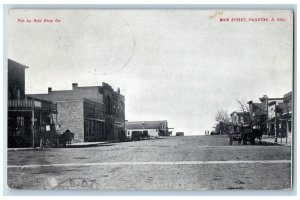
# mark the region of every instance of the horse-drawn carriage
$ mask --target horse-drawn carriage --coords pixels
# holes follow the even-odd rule
[[[52,148],[63,147],[67,147],[67,145],[71,145],[71,143],[74,138],[74,133],[73,133],[69,130],[67,130],[63,133],[61,135],[60,131],[58,131],[56,126],[53,124],[50,125],[50,130],[42,130],[39,135],[40,137],[40,141],[39,139],[40,145],[39,143],[40,148]]]
[[[232,145],[233,141],[237,141],[239,145],[240,144],[245,144],[249,143],[252,145],[254,145],[256,140],[261,140],[262,135],[262,131],[261,130],[254,127],[250,124],[241,124],[239,125],[231,125],[230,127],[230,131],[228,135],[229,136],[228,141],[229,139],[229,145]]]

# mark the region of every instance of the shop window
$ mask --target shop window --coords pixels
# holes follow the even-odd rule
[[[20,127],[24,127],[24,117],[22,116],[18,116],[17,119],[17,123],[18,129]]]
[[[17,99],[20,100],[21,96],[21,92],[19,87],[17,90]]]

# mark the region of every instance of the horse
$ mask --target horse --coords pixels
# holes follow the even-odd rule
[[[74,136],[75,134],[69,130],[66,130],[64,134],[66,135],[66,143],[69,145],[71,145],[72,140],[74,140]]]
[[[50,148],[50,145],[49,136],[46,132],[42,131],[44,132],[40,132],[40,148]]]
[[[70,146],[71,145],[71,141],[75,138],[74,137],[75,134],[69,130],[66,130],[63,134],[59,136],[59,143],[63,145],[63,147],[66,147],[68,145]]]

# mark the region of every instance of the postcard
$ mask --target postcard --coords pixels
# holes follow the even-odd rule
[[[292,161],[294,99],[293,95],[294,15],[292,10],[166,9],[10,9],[8,17],[7,104],[7,184],[10,189],[50,190],[149,191],[258,190],[291,190],[293,186]]]

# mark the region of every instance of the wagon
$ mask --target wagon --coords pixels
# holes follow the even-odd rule
[[[50,126],[50,130],[48,131],[44,131],[40,132],[40,140],[39,138],[40,145],[39,143],[40,148],[51,148],[58,147],[60,145],[59,140],[60,134],[57,132],[54,124],[51,124]]]
[[[230,145],[232,145],[233,141],[237,141],[239,145],[240,143],[245,144],[249,143],[254,146],[256,139],[261,139],[261,136],[262,134],[260,130],[255,129],[254,130],[250,124],[245,124],[243,125],[232,125],[230,132],[228,135],[229,146]]]
[[[131,140],[136,141],[140,140],[141,138],[142,132],[140,131],[132,131],[131,135],[132,133]]]

